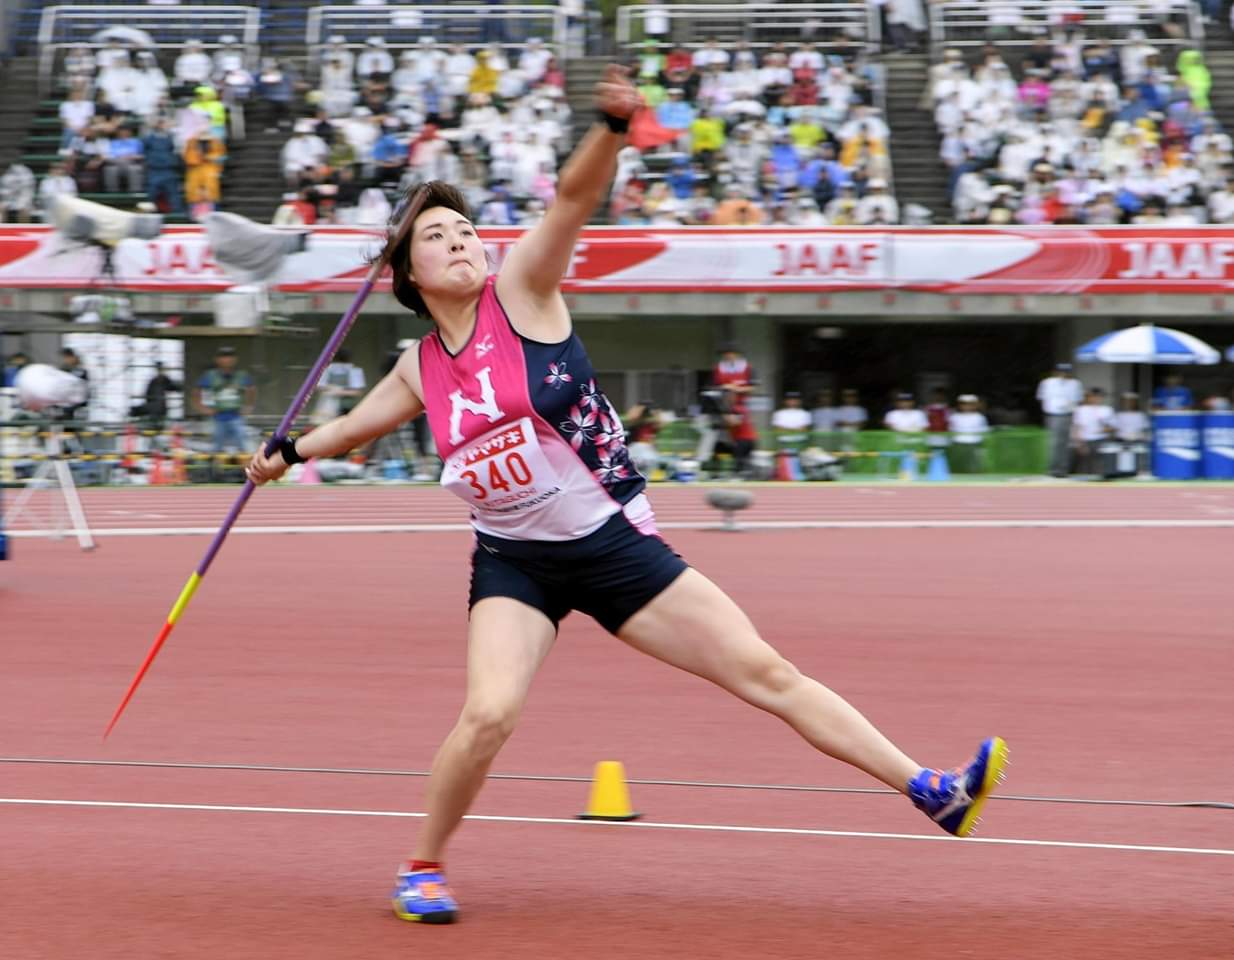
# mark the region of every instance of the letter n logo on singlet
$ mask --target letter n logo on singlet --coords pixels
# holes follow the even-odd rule
[[[476,402],[464,396],[461,389],[453,392],[449,395],[451,401],[450,430],[450,443],[459,444],[463,442],[461,427],[462,416],[465,411],[477,416],[483,416],[491,423],[496,423],[505,416],[497,404],[494,389],[491,382],[491,367],[486,367],[477,372],[476,378],[480,385],[480,401]]]

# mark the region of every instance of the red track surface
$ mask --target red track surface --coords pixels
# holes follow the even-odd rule
[[[775,484],[750,486],[756,500],[740,519],[749,523],[837,523],[1006,521],[1010,522],[1167,521],[1187,523],[1234,523],[1234,488],[1223,486],[1153,486],[1084,484],[1052,485],[946,485],[878,483],[866,485]],[[466,509],[457,499],[434,486],[284,486],[262,490],[252,498],[237,527],[294,526],[309,530],[325,525],[466,524]],[[213,532],[239,491],[234,487],[130,487],[83,489],[81,498],[93,528],[102,533],[115,529],[196,527]],[[665,484],[653,487],[652,495],[659,519],[669,525],[716,525],[717,513],[705,505],[702,487]],[[51,492],[36,493],[32,510],[8,522],[15,532],[45,526],[53,503]]]
[[[466,912],[457,928],[419,928],[393,920],[383,902],[393,868],[419,825],[416,819],[0,804],[0,958],[321,958],[486,957],[1229,958],[1234,940],[1230,908],[1234,856],[489,821],[465,824],[451,855],[451,875]],[[844,692],[923,763],[956,763],[988,732],[1006,735],[1014,753],[1008,793],[1155,800],[1234,799],[1228,683],[1234,661],[1228,618],[1227,529],[762,530],[738,535],[673,530],[672,543],[737,597],[769,638],[805,670]],[[101,745],[101,730],[204,544],[200,538],[108,539],[91,555],[66,542],[17,540],[14,562],[0,566],[0,745],[8,756],[426,769],[461,700],[467,534],[244,536],[228,544],[112,739]],[[501,773],[587,775],[597,759],[621,758],[633,778],[870,786],[861,776],[807,749],[786,728],[698,681],[630,653],[583,618],[571,617],[535,689],[523,724],[496,766]],[[0,797],[393,811],[423,810],[421,778],[0,764]],[[1230,492],[1064,488],[920,488],[910,495],[766,488],[750,518],[949,515],[984,504],[1001,516],[1181,518],[1234,508]],[[634,804],[653,821],[932,835],[928,824],[897,797],[633,786]],[[998,800],[989,806],[984,837],[1234,849],[1234,811],[1067,805]],[[309,511],[309,522],[337,522],[334,505],[357,503],[384,522],[417,522],[436,501],[430,492],[294,489],[257,496],[246,522],[262,524],[261,508]],[[585,804],[586,784],[493,781],[476,814],[568,818]],[[182,513],[216,524],[232,491],[92,491],[86,507],[97,525],[104,509]],[[662,518],[691,517],[695,499],[670,488],[653,494]]]

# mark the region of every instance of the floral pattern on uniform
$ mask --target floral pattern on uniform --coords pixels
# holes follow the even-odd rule
[[[584,443],[594,443],[597,425],[597,413],[588,407],[584,408],[581,404],[577,404],[571,408],[568,419],[561,421],[558,428],[570,438],[571,445],[576,452],[581,449]]]
[[[570,383],[574,380],[573,376],[567,372],[567,363],[563,361],[559,363],[555,362],[549,364],[547,375],[544,378],[544,383],[550,385],[555,389],[559,389],[563,383]]]
[[[612,404],[597,388],[594,379],[579,383],[579,397],[577,403],[571,407],[568,418],[559,424],[559,428],[569,439],[575,452],[590,454],[594,460],[593,473],[602,484],[607,485],[633,476],[632,466],[624,441],[624,429]]]

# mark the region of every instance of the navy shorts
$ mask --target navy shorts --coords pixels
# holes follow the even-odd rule
[[[525,603],[544,613],[556,625],[573,609],[594,617],[607,631],[616,634],[623,624],[688,569],[687,563],[658,536],[641,533],[620,511],[587,537],[569,541],[518,541],[477,533],[477,544],[473,555],[469,607],[488,597],[509,597]]]

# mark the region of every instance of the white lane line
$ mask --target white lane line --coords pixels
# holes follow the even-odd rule
[[[1234,519],[992,519],[970,520],[906,519],[902,520],[754,520],[737,522],[740,530],[821,529],[1045,529],[1200,528],[1234,528]],[[469,523],[434,522],[399,524],[269,525],[237,526],[232,529],[232,534],[298,534],[407,533],[468,531],[472,529]],[[219,526],[145,527],[99,527],[91,525],[91,532],[99,537],[129,537],[195,535],[214,535]],[[669,521],[656,524],[660,529],[722,529],[719,521]],[[13,538],[49,538],[66,533],[49,529],[19,529],[5,532]]]
[[[596,825],[613,827],[841,838],[957,842],[957,838],[938,834],[923,835],[896,833],[827,830],[821,829],[643,821],[630,821],[619,823],[561,818],[487,815],[467,815],[466,820],[480,822],[556,825]],[[0,804],[16,805],[248,813],[391,818],[426,818],[423,812],[204,804],[74,800],[23,798],[0,798]],[[1234,856],[1234,849],[1180,847],[1149,845],[1027,839],[973,837],[958,842],[977,844],[1197,855]]]

